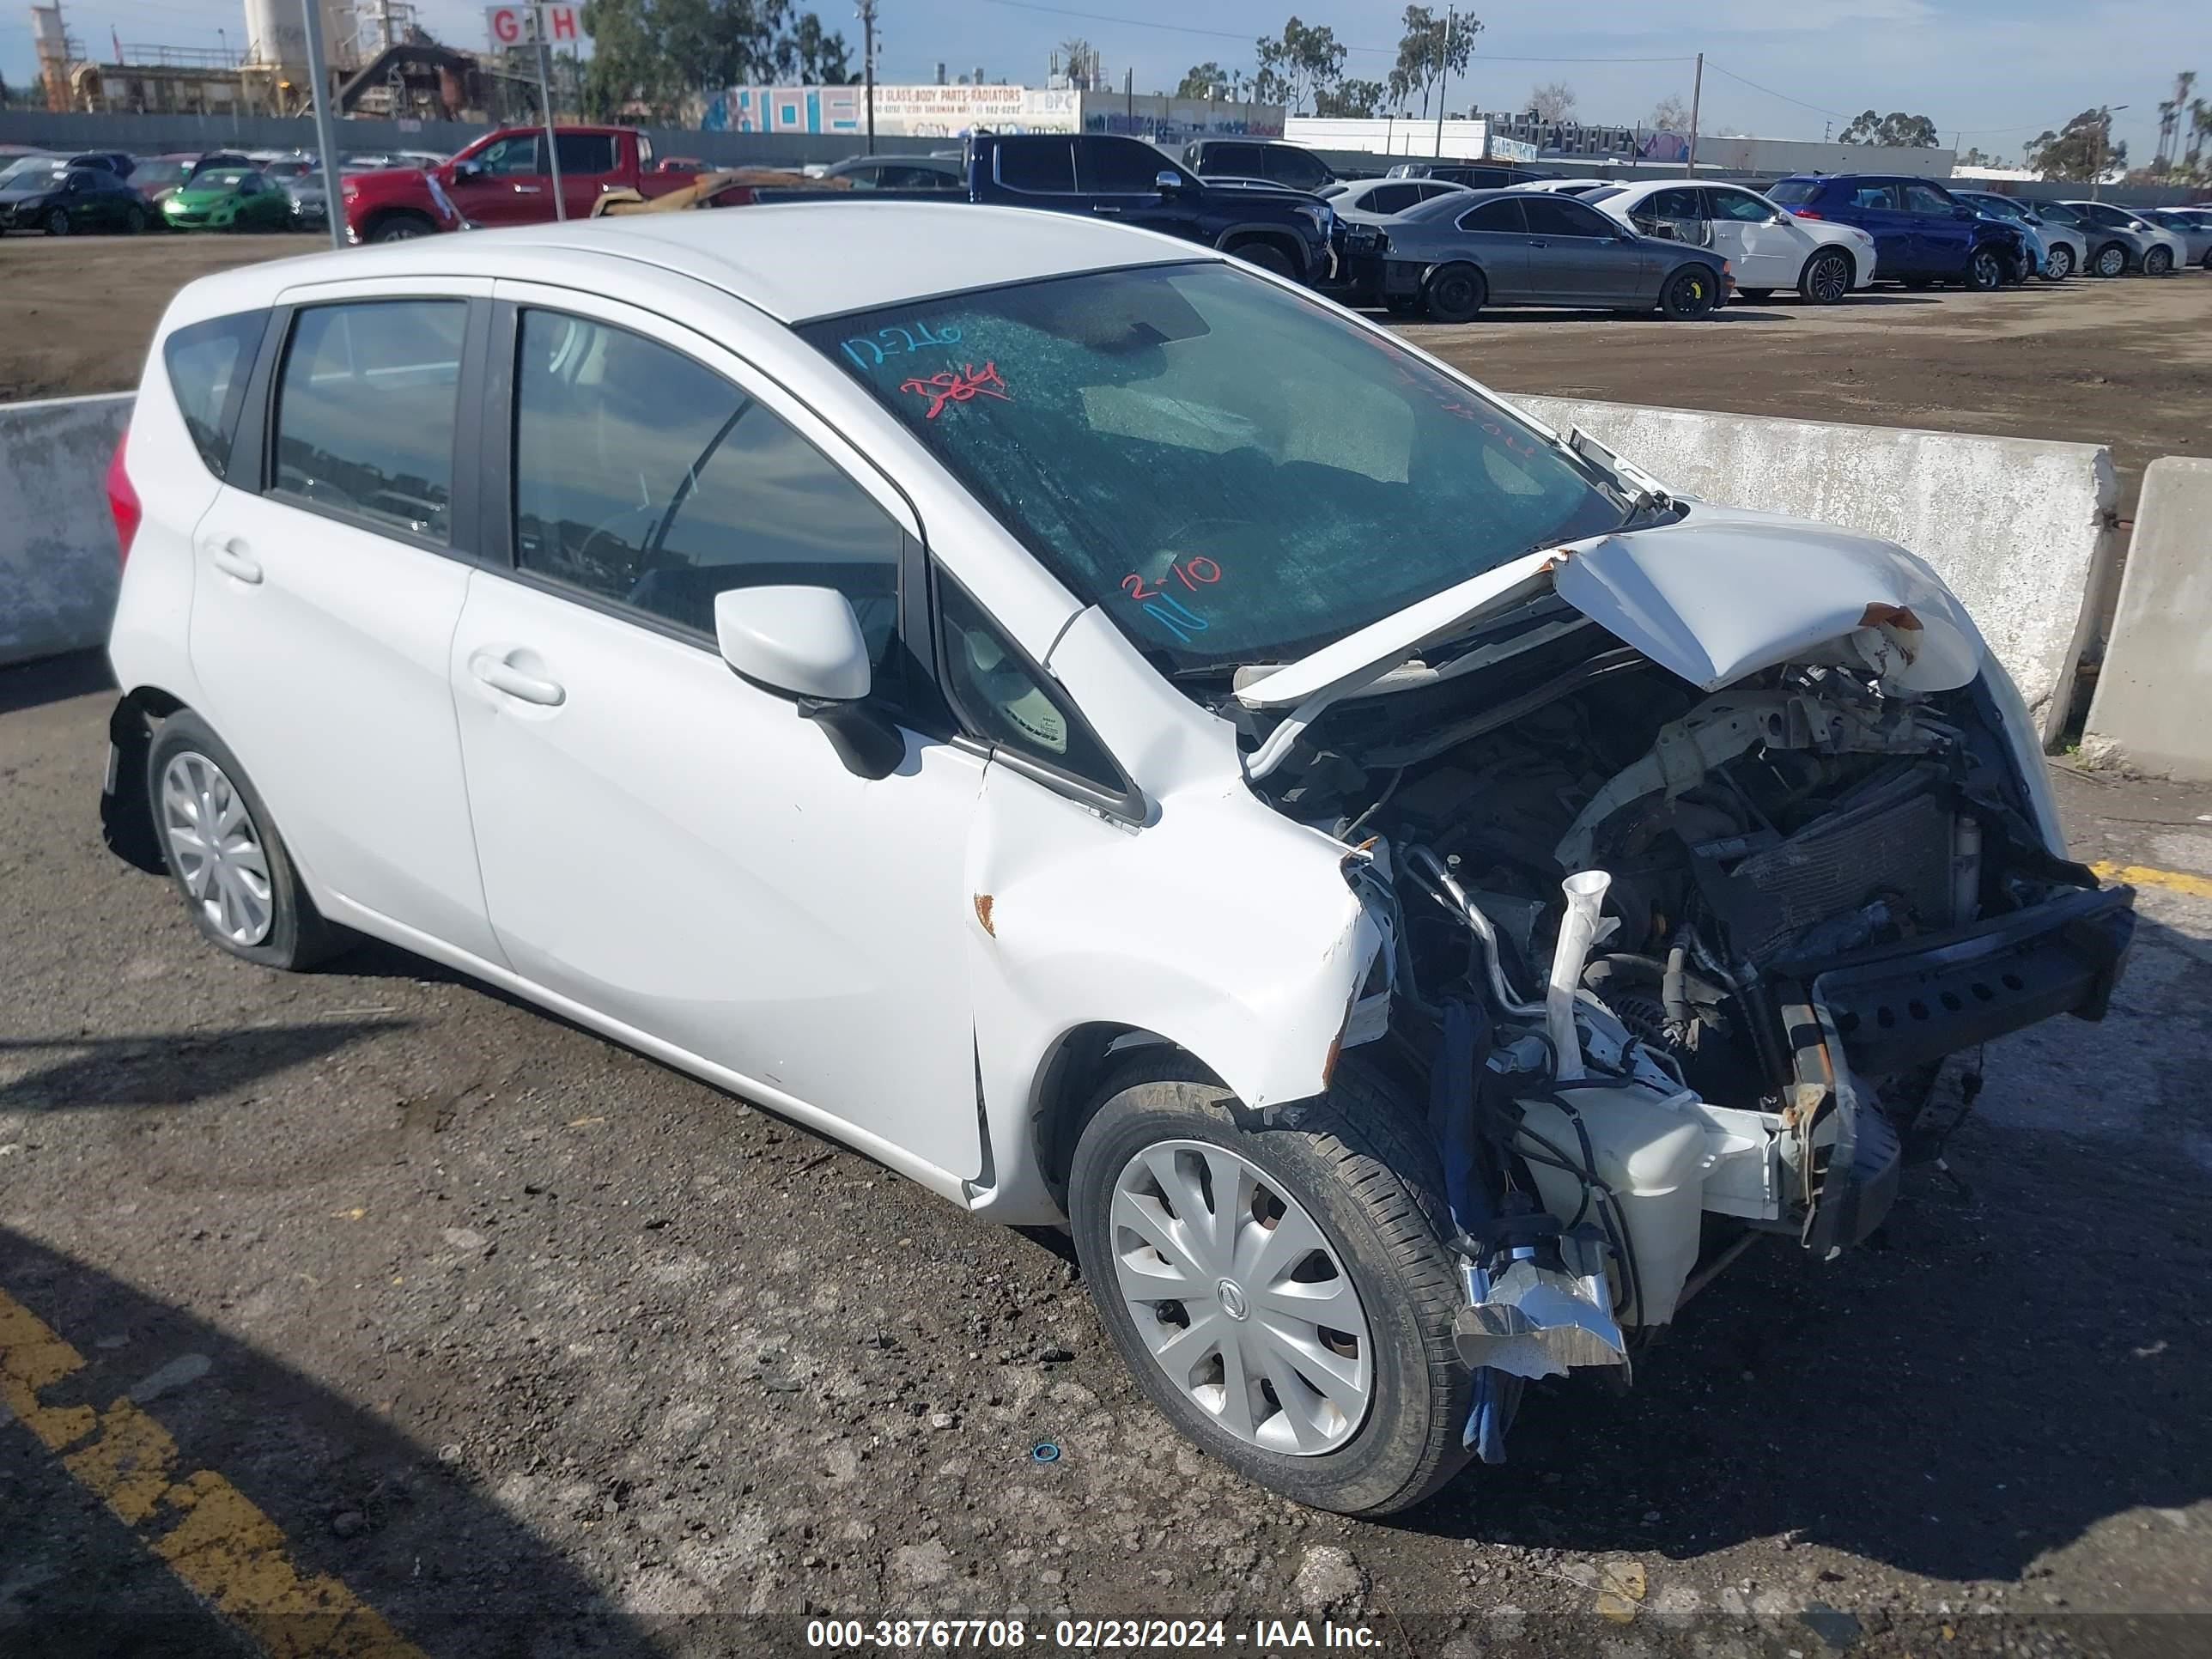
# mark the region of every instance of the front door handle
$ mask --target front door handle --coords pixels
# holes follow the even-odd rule
[[[480,682],[507,695],[539,706],[557,707],[565,702],[565,688],[557,682],[528,674],[490,651],[478,653],[470,659],[471,672]]]
[[[210,562],[222,571],[246,585],[258,585],[264,579],[264,572],[259,563],[252,557],[246,543],[234,539],[228,542],[210,545],[208,553]]]
[[[542,193],[543,187],[533,185],[515,184],[513,187],[514,192],[517,194],[532,194]]]

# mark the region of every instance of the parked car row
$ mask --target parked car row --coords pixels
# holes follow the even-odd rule
[[[327,210],[318,157],[303,151],[221,149],[136,156],[123,152],[30,153],[12,157],[0,171],[0,231],[20,230],[57,235],[106,231],[133,234],[150,228],[278,231],[325,228]],[[417,173],[442,160],[428,152],[346,151],[341,156],[346,173],[389,167]]]

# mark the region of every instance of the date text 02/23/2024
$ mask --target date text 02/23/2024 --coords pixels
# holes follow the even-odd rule
[[[1378,1650],[1384,1645],[1377,1633],[1367,1626],[1297,1619],[1256,1619],[1246,1621],[1150,1619],[1059,1619],[1050,1623],[1017,1619],[811,1620],[805,1628],[808,1648],[830,1650],[1010,1653],[1032,1648],[1049,1651],[1217,1650],[1261,1656],[1324,1649]]]

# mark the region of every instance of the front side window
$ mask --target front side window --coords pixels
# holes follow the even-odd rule
[[[1548,192],[1530,193],[1522,205],[1530,234],[1536,236],[1610,239],[1615,233],[1612,222],[1581,203]]]
[[[521,313],[516,369],[514,448],[515,551],[520,568],[711,638],[715,595],[744,586],[826,585],[853,601],[880,688],[894,675],[901,530],[870,498],[779,417],[705,366],[662,344],[609,325],[534,308]]]
[[[1531,550],[1615,527],[1623,506],[1511,412],[1375,332],[1221,262],[1083,274],[914,302],[806,325],[799,331],[870,391],[1074,594],[1099,606],[1136,644],[1170,672],[1287,660]]]
[[[540,156],[541,136],[532,133],[511,135],[497,141],[471,158],[475,166],[489,176],[538,175],[544,171]]]
[[[1294,189],[1314,191],[1329,180],[1327,169],[1317,159],[1300,150],[1284,147],[1266,147],[1262,151],[1266,178]]]
[[[1457,222],[1459,229],[1465,231],[1524,234],[1522,203],[1511,198],[1497,198],[1482,204],[1462,215]]]
[[[463,301],[356,301],[312,307],[298,314],[283,366],[276,419],[276,489],[309,504],[339,510],[439,542],[448,540],[458,382],[468,308]]]
[[[1956,204],[1948,194],[1935,187],[1922,183],[1905,185],[1905,195],[1907,210],[1917,213],[1935,215],[1949,215]]]
[[[252,312],[191,324],[173,331],[163,343],[163,362],[173,392],[198,452],[210,472],[219,478],[226,477],[233,438],[247,378],[265,325],[265,313]]]
[[[1157,192],[1158,173],[1175,169],[1164,154],[1139,140],[1103,137],[1080,141],[1078,158],[1080,164],[1080,185],[1085,191],[1097,193],[1146,194]]]
[[[1370,190],[1361,204],[1364,210],[1379,215],[1396,214],[1413,205],[1422,198],[1420,186],[1409,183],[1381,185]]]

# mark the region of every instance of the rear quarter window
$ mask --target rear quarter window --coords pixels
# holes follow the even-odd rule
[[[1820,195],[1821,186],[1818,181],[1786,179],[1777,184],[1765,192],[1769,199],[1784,205],[1795,205],[1811,202]]]
[[[174,398],[203,462],[217,478],[226,477],[240,408],[267,319],[265,312],[251,312],[203,321],[173,331],[163,344],[163,365]]]

